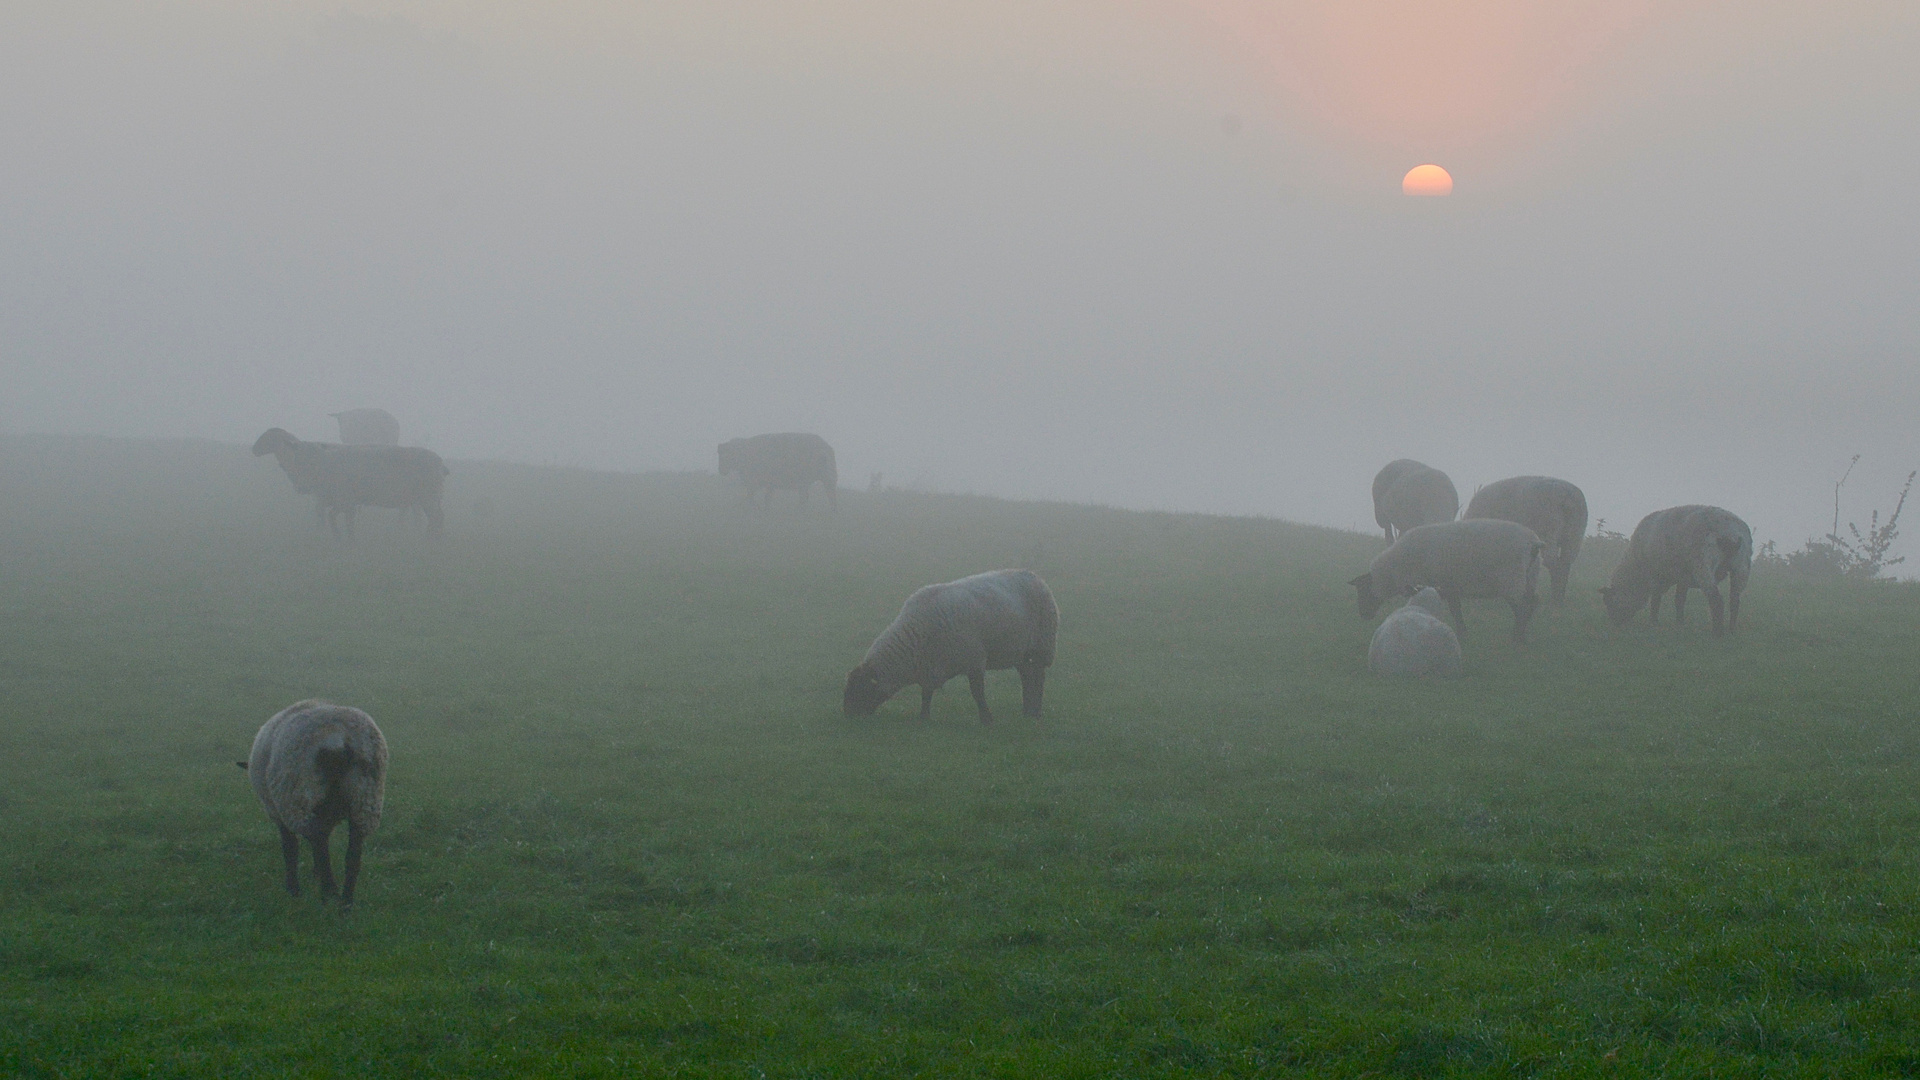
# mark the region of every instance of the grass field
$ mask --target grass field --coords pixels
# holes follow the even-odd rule
[[[1466,679],[1440,684],[1371,679],[1349,586],[1380,539],[1288,524],[901,493],[843,495],[839,513],[752,510],[711,476],[622,476],[456,461],[443,541],[369,511],[353,545],[328,541],[272,462],[222,445],[12,438],[0,442],[0,1071],[25,1076],[621,1076],[1890,1075],[1920,1071],[1920,586],[1823,584],[1757,571],[1737,639],[1712,640],[1697,596],[1690,626],[1605,628],[1595,592],[1618,550],[1590,545],[1566,610],[1544,610],[1526,652],[1509,643],[1504,604],[1469,605]],[[1044,721],[1022,719],[1014,674],[988,676],[999,723],[983,729],[959,680],[921,725],[911,691],[861,722],[839,714],[843,676],[916,585],[1012,564],[1040,571],[1063,610]],[[393,749],[387,812],[350,915],[280,891],[277,839],[235,765],[268,715],[308,695],[361,706],[378,718]]]

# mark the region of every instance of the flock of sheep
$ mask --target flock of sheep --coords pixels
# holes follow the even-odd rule
[[[1568,481],[1542,476],[1517,476],[1482,487],[1461,515],[1457,490],[1444,472],[1405,458],[1386,465],[1372,482],[1376,521],[1383,529],[1390,546],[1373,559],[1368,571],[1352,580],[1362,618],[1372,618],[1389,596],[1412,596],[1411,601],[1381,624],[1369,649],[1369,665],[1376,673],[1451,676],[1460,672],[1459,637],[1441,618],[1443,601],[1456,627],[1463,627],[1463,599],[1502,599],[1513,608],[1515,641],[1523,642],[1537,603],[1537,582],[1542,563],[1549,570],[1553,603],[1564,605],[1568,579],[1588,522],[1585,494]],[[1609,618],[1624,624],[1644,605],[1656,621],[1663,596],[1672,589],[1676,620],[1683,618],[1688,591],[1698,589],[1706,596],[1716,637],[1734,629],[1754,553],[1750,528],[1738,516],[1716,506],[1686,505],[1650,513],[1634,528],[1626,554],[1602,594]],[[1728,597],[1723,604],[1718,582],[1728,581]]]
[[[1522,642],[1536,606],[1539,570],[1547,567],[1554,604],[1564,604],[1568,578],[1588,522],[1585,495],[1571,482],[1540,476],[1515,477],[1482,487],[1461,515],[1458,493],[1446,473],[1404,458],[1385,466],[1373,481],[1374,514],[1390,545],[1353,581],[1362,618],[1372,618],[1390,597],[1408,599],[1379,626],[1369,647],[1369,667],[1378,674],[1454,677],[1462,672],[1459,636],[1465,599],[1503,599],[1513,608],[1515,640]],[[1039,717],[1047,669],[1054,661],[1059,612],[1047,585],[1029,569],[988,572],[917,589],[845,679],[842,705],[847,717],[867,716],[906,686],[919,686],[923,721],[938,688],[964,674],[983,724],[993,721],[984,691],[987,671],[1014,669],[1021,678],[1024,715]],[[349,827],[341,905],[351,904],[364,842],[380,823],[387,743],[365,712],[320,701],[302,701],[276,714],[258,732],[246,768],[261,804],[280,831],[288,892],[298,896],[298,840],[307,838],[322,895],[335,892],[327,839],[341,820]],[[1716,507],[1694,505],[1658,511],[1640,521],[1603,597],[1609,617],[1622,624],[1647,604],[1656,620],[1663,595],[1672,589],[1677,619],[1692,588],[1706,594],[1716,636],[1733,629],[1754,553],[1750,530],[1737,516]],[[342,444],[306,443],[277,427],[260,436],[253,453],[274,455],[298,492],[315,496],[317,514],[337,532],[360,505],[421,509],[437,533],[446,467],[430,450],[398,447],[398,424],[381,409],[338,414]],[[833,506],[838,477],[832,447],[815,434],[785,433],[730,440],[717,450],[720,475],[739,475],[748,497],[795,489],[804,503],[813,483],[822,483]],[[1730,581],[1724,607],[1718,583]]]

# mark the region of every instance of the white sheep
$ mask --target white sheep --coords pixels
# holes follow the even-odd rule
[[[255,736],[249,760],[241,762],[266,813],[279,829],[285,866],[285,885],[290,895],[300,895],[297,872],[298,838],[306,837],[312,850],[313,870],[323,896],[330,897],[335,890],[328,846],[330,833],[341,820],[347,821],[348,839],[340,904],[352,905],[365,840],[379,827],[389,751],[381,730],[364,711],[308,699],[285,708],[268,720]]]
[[[1372,489],[1376,521],[1383,529],[1388,542],[1392,543],[1398,534],[1422,525],[1453,520],[1459,513],[1459,501],[1456,488],[1445,473],[1410,459],[1398,459],[1383,467],[1373,480]]]
[[[922,694],[920,719],[929,719],[934,692],[954,676],[966,674],[982,723],[993,722],[984,689],[984,672],[1012,668],[1021,674],[1024,715],[1040,716],[1046,669],[1053,663],[1059,613],[1049,589],[1037,575],[1027,570],[999,570],[920,588],[909,597],[898,616],[874,642],[864,658],[846,677],[842,709],[848,717],[867,716],[906,685],[919,684]]]
[[[1443,619],[1443,602],[1435,588],[1425,587],[1414,595],[1406,605],[1389,614],[1376,630],[1371,640],[1368,657],[1369,670],[1376,674],[1412,677],[1435,676],[1452,678],[1462,674],[1462,653],[1456,633]]]
[[[339,429],[342,443],[348,445],[381,445],[398,446],[400,439],[399,423],[396,418],[384,409],[372,408],[358,408],[330,414],[336,421]]]
[[[1536,587],[1544,542],[1525,526],[1495,518],[1427,524],[1402,532],[1391,547],[1375,556],[1368,571],[1348,582],[1357,589],[1358,610],[1363,618],[1372,618],[1387,597],[1406,594],[1429,585],[1446,601],[1457,626],[1463,627],[1462,600],[1495,598],[1508,600],[1514,614],[1514,640],[1524,643],[1525,633],[1537,603]]]
[[[1686,504],[1649,514],[1634,528],[1627,553],[1602,592],[1609,617],[1616,625],[1628,622],[1644,603],[1650,606],[1650,620],[1657,622],[1661,600],[1668,586],[1674,589],[1675,621],[1683,621],[1687,590],[1700,589],[1707,597],[1715,637],[1735,630],[1742,595],[1751,571],[1753,544],[1750,528],[1741,518],[1719,507]],[[1717,583],[1724,579],[1729,581],[1729,596],[1724,607]]]
[[[1563,607],[1571,568],[1578,555],[1588,520],[1587,502],[1581,489],[1568,481],[1542,476],[1520,476],[1497,481],[1478,490],[1469,502],[1463,519],[1497,518],[1528,526],[1547,544],[1542,559],[1550,577],[1552,602]]]
[[[444,524],[442,494],[448,470],[439,455],[425,448],[378,445],[346,446],[303,441],[281,428],[266,431],[253,446],[255,456],[273,455],[292,482],[297,493],[315,495],[317,512],[338,536],[342,517],[347,535],[351,535],[357,507],[365,505],[400,509],[419,508],[426,515],[429,534],[437,535]]]

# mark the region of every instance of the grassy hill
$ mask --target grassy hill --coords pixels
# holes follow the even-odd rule
[[[753,509],[709,475],[620,475],[455,461],[447,535],[437,543],[373,510],[350,546],[327,539],[271,461],[213,443],[0,439],[0,985],[0,1074],[32,1076],[463,1075],[682,1076],[1883,1075],[1920,1069],[1920,685],[1920,586],[1819,583],[1756,572],[1737,639],[1712,640],[1697,596],[1690,626],[1606,628],[1595,591],[1618,552],[1590,546],[1566,610],[1543,610],[1528,650],[1509,643],[1504,604],[1469,605],[1465,680],[1410,684],[1372,679],[1347,580],[1379,549],[1379,538],[1274,522],[902,493],[843,494],[840,512]],[[983,729],[959,680],[919,724],[910,691],[865,721],[839,715],[840,681],[914,586],[1011,564],[1037,569],[1055,589],[1064,621],[1044,721],[1021,719],[1013,673],[988,676],[999,723]],[[387,821],[370,846],[357,909],[347,916],[280,892],[277,841],[235,762],[267,715],[308,695],[365,707],[392,744]]]

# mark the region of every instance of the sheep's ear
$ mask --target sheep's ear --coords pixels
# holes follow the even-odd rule
[[[249,766],[247,761],[236,761],[235,765],[243,770],[247,770]]]

